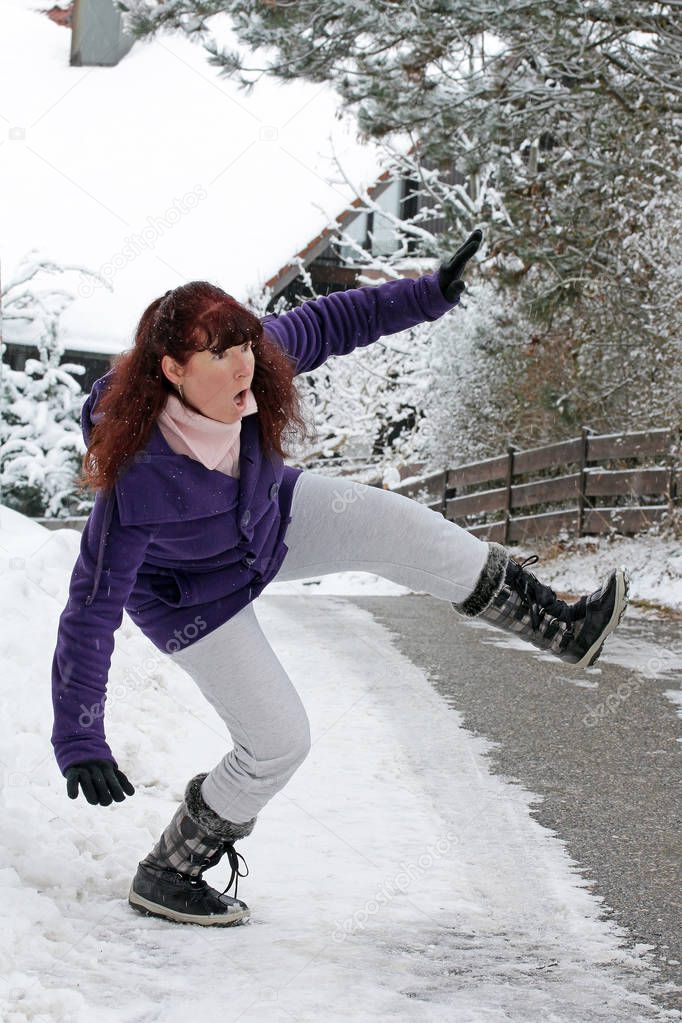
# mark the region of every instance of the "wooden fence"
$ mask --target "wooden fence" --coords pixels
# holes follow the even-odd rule
[[[479,462],[448,468],[433,474],[409,479],[392,490],[420,501],[483,538],[509,544],[537,537],[555,538],[563,531],[577,535],[617,532],[632,535],[666,519],[682,501],[682,465],[676,451],[672,429],[656,429],[640,432],[598,435],[585,426],[580,437],[527,450],[509,447],[506,453]],[[36,518],[37,522],[49,528],[83,528],[88,516],[64,519]],[[419,473],[421,465],[408,466],[409,473]],[[656,465],[642,464],[655,459]],[[382,486],[378,479],[372,485]]]
[[[677,461],[671,429],[653,429],[641,432],[599,435],[584,426],[580,437],[523,451],[510,446],[505,454],[479,462],[458,466],[415,480],[408,480],[393,490],[421,501],[484,539],[509,544],[537,537],[555,538],[561,531],[578,536],[614,532],[634,534],[666,519],[682,497],[682,469]],[[643,464],[655,460],[657,464]]]

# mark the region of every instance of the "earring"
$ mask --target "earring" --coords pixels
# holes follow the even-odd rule
[[[178,384],[178,390],[180,394],[180,397],[184,403],[185,399],[183,388],[181,384]]]

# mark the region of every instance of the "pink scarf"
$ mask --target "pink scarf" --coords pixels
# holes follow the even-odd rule
[[[176,395],[170,394],[158,420],[158,424],[165,439],[174,452],[187,455],[199,461],[209,470],[217,470],[234,477],[239,478],[239,462],[241,418],[233,423],[222,423],[188,409]],[[249,387],[242,417],[256,412],[258,407],[253,392]]]

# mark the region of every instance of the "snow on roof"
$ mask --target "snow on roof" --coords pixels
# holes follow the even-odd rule
[[[82,275],[73,275],[76,300],[61,317],[65,346],[115,352],[129,348],[140,313],[155,297],[186,281],[207,278],[245,303],[344,211],[355,195],[332,161],[335,152],[346,176],[359,191],[370,186],[382,171],[380,148],[357,142],[354,119],[340,113],[338,99],[327,85],[261,79],[248,97],[208,63],[204,47],[176,34],[138,42],[116,67],[69,67],[70,34],[25,0],[8,0],[3,10],[3,31],[0,37],[0,93],[4,98],[0,129],[0,255],[4,287],[23,256],[36,247],[45,258],[99,272],[111,283],[112,291]],[[231,48],[244,49],[232,38],[227,15],[211,19],[211,26]]]

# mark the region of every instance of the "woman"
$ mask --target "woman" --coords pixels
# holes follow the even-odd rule
[[[396,493],[344,480],[341,501],[339,479],[284,465],[283,429],[305,430],[293,378],[337,356],[427,320],[435,320],[456,305],[465,286],[460,275],[482,240],[477,231],[433,274],[332,294],[262,321],[219,288],[202,281],[184,285],[154,301],[140,319],[134,345],[94,387],[81,412],[87,449],[81,481],[96,491],[59,628],[52,669],[54,720],[52,744],[71,799],[81,790],[89,803],[107,805],[135,792],[106,743],[103,725],[106,684],[114,640],[124,609],[145,635],[188,672],[226,723],[235,746],[211,771],[193,776],[169,824],[138,868],[128,898],[135,910],[177,922],[225,926],[245,921],[250,910],[237,896],[238,856],[233,842],[252,833],[258,813],[303,762],[310,748],[309,722],[301,700],[259,626],[252,603],[269,583],[347,570],[368,571],[450,602],[461,615],[481,617],[576,666],[592,664],[625,611],[628,576],[616,569],[600,589],[569,606],[513,559],[502,545],[483,541],[431,509]],[[201,874],[226,853],[233,872],[222,895],[209,886]]]

